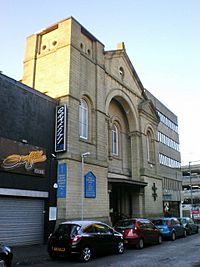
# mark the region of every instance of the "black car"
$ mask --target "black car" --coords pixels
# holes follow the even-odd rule
[[[3,266],[7,267],[10,267],[12,262],[13,254],[10,247],[6,246],[2,244],[0,244],[0,266],[5,267]]]
[[[89,261],[94,254],[101,253],[113,252],[117,254],[122,254],[124,251],[124,247],[123,236],[111,227],[104,223],[97,221],[67,221],[60,224],[58,228],[54,233],[50,235],[48,242],[48,252],[51,258],[56,259],[54,258],[68,256],[73,254],[77,254],[79,258],[83,263]]]
[[[199,231],[199,227],[198,225],[194,223],[193,219],[189,217],[180,217],[182,218],[178,218],[181,223],[185,228],[187,232],[188,235],[190,235],[194,233],[198,233]]]

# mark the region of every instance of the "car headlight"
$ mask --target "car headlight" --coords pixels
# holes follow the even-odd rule
[[[52,233],[48,236],[48,240],[51,239],[52,235]]]
[[[122,240],[123,238],[123,234],[119,233],[119,236]]]
[[[6,253],[11,253],[11,249],[9,247],[5,246]]]

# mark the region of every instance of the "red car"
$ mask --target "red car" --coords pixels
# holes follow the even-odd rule
[[[116,224],[115,229],[117,231],[123,234],[124,240],[124,244],[127,245],[132,245],[137,247],[135,248],[141,249],[143,248],[145,244],[161,244],[162,242],[162,236],[161,232],[151,221],[147,219],[137,218],[130,218],[132,219],[127,219],[121,220]]]

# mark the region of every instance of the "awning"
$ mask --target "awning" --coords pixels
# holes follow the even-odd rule
[[[117,185],[117,183],[121,185],[129,185],[136,186],[140,186],[144,187],[147,186],[148,183],[140,181],[127,179],[117,178],[109,178],[108,176],[108,182],[112,183],[116,183]]]

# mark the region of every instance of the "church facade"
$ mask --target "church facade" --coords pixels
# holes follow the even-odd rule
[[[119,218],[136,216],[145,217],[163,215],[165,179],[181,184],[181,173],[179,164],[171,166],[165,166],[167,169],[164,180],[161,172],[160,147],[158,137],[158,128],[160,124],[160,117],[155,106],[152,101],[147,95],[143,86],[126,52],[124,43],[119,43],[116,50],[105,51],[104,45],[77,21],[73,17],[69,17],[27,38],[24,65],[23,83],[59,101],[57,109],[57,120],[55,134],[55,150],[58,163],[57,186],[57,222],[69,219],[97,219],[114,224]],[[181,197],[178,186],[176,189],[177,214],[178,214]],[[180,151],[176,156],[176,161],[180,162]],[[173,195],[169,201],[173,202]]]

